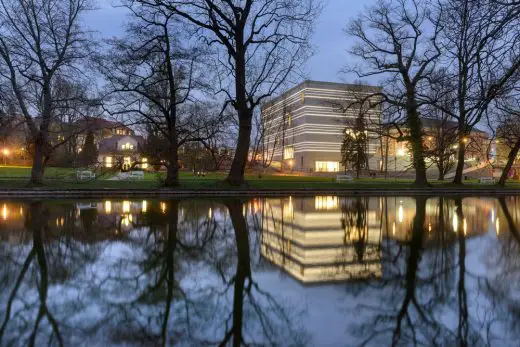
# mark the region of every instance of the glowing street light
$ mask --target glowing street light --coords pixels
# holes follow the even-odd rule
[[[10,154],[10,150],[8,148],[4,148],[2,151],[2,153],[4,161],[4,165],[6,165],[7,158]]]

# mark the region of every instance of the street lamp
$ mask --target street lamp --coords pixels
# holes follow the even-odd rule
[[[10,153],[9,149],[5,148],[2,151],[2,153],[4,161],[4,167],[6,164],[7,158],[10,154]]]

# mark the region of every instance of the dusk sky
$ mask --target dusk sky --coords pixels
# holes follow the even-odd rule
[[[347,51],[350,43],[344,32],[344,30],[349,20],[357,15],[366,6],[375,2],[375,0],[324,0],[324,8],[322,14],[317,20],[313,43],[315,47],[315,54],[308,63],[307,69],[309,74],[310,79],[323,81],[346,82],[351,82],[357,77],[345,75],[339,72],[348,61],[349,57]],[[114,7],[110,4],[117,5],[117,1],[106,1],[100,0],[98,3],[99,10],[94,11],[89,14],[86,20],[87,25],[92,29],[97,31],[102,35],[107,37],[121,34],[122,26],[126,18],[126,13],[123,9]]]

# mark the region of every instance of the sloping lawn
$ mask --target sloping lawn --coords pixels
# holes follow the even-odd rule
[[[413,189],[413,180],[407,179],[362,178],[350,183],[346,182],[336,183],[334,177],[316,176],[282,175],[263,175],[248,173],[246,177],[246,183],[242,189],[297,189],[301,188],[320,189],[348,188],[361,189],[367,188],[376,189],[393,189],[398,188]],[[165,177],[165,172],[146,172],[143,180],[107,180],[115,173],[105,173],[94,180],[77,182],[75,175],[77,169],[48,167],[45,171],[45,187],[60,189],[101,189],[105,188],[120,189],[153,189],[160,188]],[[180,175],[180,187],[186,189],[227,189],[232,188],[224,182],[227,172],[211,172],[202,177],[197,177],[193,173],[182,171]],[[25,188],[31,171],[31,167],[10,167],[0,166],[0,188]],[[464,188],[469,189],[498,188],[492,185],[481,185],[475,180],[469,181],[463,186],[457,186],[450,183],[431,180],[431,186],[439,188]],[[520,189],[520,181],[508,182],[507,188]]]

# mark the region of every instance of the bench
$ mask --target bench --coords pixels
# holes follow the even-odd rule
[[[479,183],[482,184],[493,184],[495,183],[495,179],[492,177],[480,177],[479,179]]]
[[[353,177],[350,175],[337,175],[336,178],[336,182],[340,183],[341,182],[347,182],[352,183],[353,181]]]
[[[86,180],[95,179],[95,173],[89,170],[81,170],[83,171],[78,171],[76,172],[76,176],[78,180]]]
[[[144,179],[144,171],[130,171],[128,175],[128,179]]]

